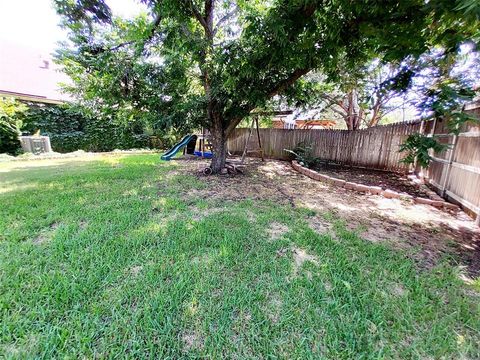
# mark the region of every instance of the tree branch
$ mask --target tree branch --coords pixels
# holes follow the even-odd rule
[[[208,38],[211,38],[212,34],[210,29],[206,20],[202,15],[199,10],[195,5],[192,0],[183,0],[184,4],[189,7],[192,14],[204,29],[205,33]]]
[[[270,98],[282,92],[297,81],[299,78],[306,74],[311,70],[309,69],[297,69],[285,79],[279,82],[267,93],[267,97]]]
[[[157,28],[160,24],[162,17],[161,19],[160,13],[157,13],[153,21],[150,26],[150,30],[147,37],[144,39],[141,45],[137,51],[137,55],[143,53],[145,46],[155,35],[155,33]]]
[[[157,14],[152,22],[150,26],[150,30],[147,37],[143,40],[141,45],[139,45],[139,49],[137,51],[138,54],[141,54],[143,51],[146,43],[151,40],[154,36],[156,31],[156,29],[159,25],[161,21],[161,18],[159,14]],[[96,54],[103,53],[107,51],[114,51],[118,50],[123,47],[136,44],[137,42],[133,40],[129,41],[126,41],[111,47],[107,48],[101,48],[96,50]]]
[[[336,109],[333,107],[332,106],[338,105],[336,104],[331,104],[331,105],[327,107],[327,108],[340,115],[341,116],[343,117],[341,118],[346,118],[347,116],[347,114],[346,113],[342,113],[340,110]]]
[[[124,42],[109,48],[105,50],[107,51],[115,51],[125,46],[131,45],[135,43],[134,41],[126,41],[128,42]]]
[[[215,26],[214,30],[213,31],[213,36],[215,36],[218,31],[223,23],[224,23],[234,16],[238,13],[239,8],[237,4],[235,4],[235,6],[233,10],[227,13],[221,18],[219,20]]]
[[[297,69],[283,80],[280,81],[274,85],[271,89],[267,90],[267,97],[270,98],[284,91],[296,81],[301,77],[310,71],[310,69]],[[237,117],[232,120],[226,129],[226,134],[228,137],[231,133],[241,121],[244,117],[246,113],[246,115],[256,107],[251,102],[240,108],[240,112]]]
[[[335,98],[325,93],[322,96],[327,99],[331,103],[327,106],[330,107],[334,105],[338,106],[345,111],[347,111],[348,110],[339,99],[335,99]]]
[[[212,33],[213,25],[213,16],[214,0],[205,0],[205,4],[204,6],[206,23],[210,32],[211,33]]]
[[[162,18],[161,17],[159,13],[155,16],[155,17],[151,25],[149,26],[151,27],[149,35],[146,41],[148,41],[152,39],[155,34],[156,29],[160,24]]]

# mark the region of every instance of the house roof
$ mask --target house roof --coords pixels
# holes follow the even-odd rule
[[[332,125],[332,126],[336,124],[336,121],[327,119],[323,119],[319,120],[316,119],[312,120],[296,120],[296,123],[299,124],[318,125]]]
[[[301,124],[306,123],[314,125],[321,125],[332,124],[336,124],[336,122],[335,120],[325,119],[319,119],[303,120],[299,120],[297,119],[295,120],[297,124]],[[280,121],[281,122],[285,122],[285,118],[275,118],[271,120],[276,122]]]
[[[279,115],[274,117],[273,121],[280,121],[285,123],[294,124],[299,128],[304,127],[322,126],[323,127],[332,127],[336,125],[336,121],[331,119],[321,119],[322,114],[320,110],[316,109],[304,110],[297,109],[292,111],[287,115]]]
[[[320,119],[308,120],[293,120],[287,121],[287,119],[285,118],[278,118],[271,120],[275,123],[287,123],[294,124],[296,128],[300,129],[323,128],[331,128],[335,126],[337,121],[325,119],[319,120]],[[277,126],[273,125],[275,126],[273,127],[279,127]]]
[[[51,55],[44,53],[40,50],[29,48],[1,40],[0,45],[0,96],[13,96],[23,100],[50,103],[61,103],[70,100],[68,95],[61,93],[59,83],[65,83],[69,81],[68,76],[58,70],[60,69],[54,64]]]

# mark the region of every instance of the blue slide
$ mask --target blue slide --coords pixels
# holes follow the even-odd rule
[[[183,139],[164,154],[161,157],[162,160],[167,160],[167,161],[171,160],[174,155],[191,141],[194,136],[195,135],[186,135]]]

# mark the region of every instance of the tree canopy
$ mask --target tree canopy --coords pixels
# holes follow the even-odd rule
[[[325,82],[340,82],[343,73],[356,71],[374,58],[385,64],[390,62],[416,64],[416,60],[436,49],[435,66],[445,69],[464,41],[479,42],[480,5],[474,0],[369,0],[361,1],[339,0],[203,0],[143,0],[150,12],[131,20],[115,18],[103,0],[56,0],[57,8],[70,32],[70,42],[59,49],[58,58],[75,83],[72,90],[81,96],[82,101],[118,108],[133,108],[150,114],[163,126],[205,126],[211,131],[214,148],[213,171],[218,173],[224,165],[226,154],[226,139],[240,122],[254,109],[265,107],[269,100],[278,95],[294,98],[303,95],[306,85],[305,75],[312,71],[322,72]],[[407,86],[416,69],[416,65],[403,70],[402,76],[392,80]],[[443,109],[439,104],[443,95],[456,89],[444,83],[430,106]],[[431,75],[441,77],[441,72]]]

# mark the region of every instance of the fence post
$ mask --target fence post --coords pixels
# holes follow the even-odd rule
[[[446,193],[446,189],[451,170],[452,165],[454,156],[455,150],[457,146],[457,141],[458,137],[455,133],[453,136],[453,143],[448,145],[452,145],[451,151],[450,152],[446,171],[444,179],[442,183],[441,196],[445,197]],[[458,125],[457,123],[456,129],[458,130]]]

